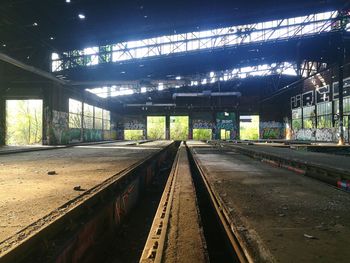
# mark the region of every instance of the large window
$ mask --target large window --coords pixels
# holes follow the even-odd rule
[[[106,110],[103,110],[103,130],[109,131],[111,129],[110,120],[110,112]]]
[[[315,106],[310,106],[308,107],[304,107],[303,110],[303,120],[304,128],[307,129],[316,128],[315,110]]]
[[[94,127],[93,128],[94,119],[93,121],[94,113],[94,107],[88,104],[84,103],[84,128],[89,129],[93,129]]]
[[[332,103],[330,102],[325,102],[317,104],[317,128],[331,128],[332,126]]]
[[[73,99],[69,99],[69,128],[81,128],[82,122],[82,103],[79,101]]]
[[[94,114],[95,112],[94,119],[94,129],[98,130],[102,130],[103,128],[103,110],[101,108],[95,107],[94,108]]]
[[[298,109],[293,109],[292,112],[292,125],[293,129],[297,130],[302,128],[302,109],[300,108],[296,108]]]
[[[346,117],[350,115],[350,97],[345,97],[343,100],[343,111],[344,119],[343,123],[344,127],[348,127],[348,117]],[[334,113],[337,115],[339,115],[339,99],[335,100],[334,101]],[[339,127],[339,123],[337,120],[335,123],[336,128],[337,127]],[[337,119],[336,117],[335,119]]]
[[[83,129],[94,129],[99,130],[110,131],[111,127],[110,111],[108,111],[98,107],[95,107],[86,103],[83,104],[82,102],[73,99],[69,99],[69,128],[82,128],[82,119],[83,121]]]

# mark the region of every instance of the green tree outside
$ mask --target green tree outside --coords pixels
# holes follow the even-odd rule
[[[42,120],[43,116],[42,111],[42,100],[6,100],[6,144],[9,145],[30,145],[37,144],[41,143],[42,139]]]
[[[186,140],[188,139],[189,129],[189,117],[187,116],[171,116],[170,119],[170,139],[173,140]]]
[[[161,140],[166,138],[165,134],[166,124],[165,116],[148,116],[147,119],[147,137],[148,139],[157,140]]]

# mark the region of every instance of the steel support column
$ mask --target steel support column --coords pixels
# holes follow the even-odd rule
[[[344,145],[344,117],[343,106],[344,88],[343,90],[344,84],[344,67],[343,69],[344,63],[344,49],[343,34],[341,31],[339,35],[340,36],[339,41],[338,52],[339,50],[339,60],[338,58],[339,71],[338,75],[339,81],[339,139],[338,144],[340,145]]]

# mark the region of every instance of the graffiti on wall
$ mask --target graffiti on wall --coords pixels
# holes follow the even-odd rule
[[[68,113],[53,110],[52,112],[52,116],[49,116],[48,120],[52,119],[51,120],[51,126],[50,124],[48,125],[49,131],[48,135],[50,144],[65,144],[69,143],[70,138],[69,133]]]
[[[146,124],[144,120],[126,120],[128,121],[124,122],[124,129],[127,130],[142,130],[146,129]]]
[[[57,145],[82,142],[82,141],[91,142],[96,141],[100,141],[104,140],[104,135],[102,130],[86,129],[83,130],[83,136],[81,136],[82,129],[78,128],[69,128],[69,113],[63,112],[53,110],[52,113],[47,109],[45,110],[46,118],[46,123],[47,137],[44,143],[46,144]],[[113,133],[109,132],[106,139],[112,138]]]
[[[146,128],[146,119],[144,118],[134,117],[136,118],[126,118],[125,117],[123,126],[125,130],[145,130]]]
[[[210,120],[200,119],[192,119],[192,128],[195,129],[212,129],[214,127],[214,123]]]
[[[284,139],[285,137],[285,127],[284,123],[272,121],[268,122],[260,122],[260,138],[263,139]]]
[[[84,141],[88,142],[99,141],[103,140],[103,134],[102,130],[86,129],[84,129]]]
[[[294,133],[293,139],[297,140],[318,141],[332,142],[337,141],[338,136],[336,128],[323,128],[321,129],[305,129],[295,130]]]
[[[216,137],[218,138],[219,133],[221,129],[223,129],[229,131],[230,131],[230,139],[237,139],[238,131],[238,126],[236,116],[236,114],[232,112],[229,113],[223,112],[219,113],[217,113],[216,118]]]

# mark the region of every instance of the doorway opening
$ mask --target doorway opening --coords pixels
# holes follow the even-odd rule
[[[42,143],[42,133],[43,111],[43,104],[42,100],[6,100],[6,145],[33,145]]]
[[[157,140],[164,140],[166,137],[166,120],[165,116],[148,116],[147,119],[147,137],[148,139]]]
[[[231,132],[230,130],[221,129],[220,132],[220,139],[223,140],[230,140]]]
[[[188,139],[189,131],[189,117],[187,116],[170,116],[170,139],[173,140],[186,140]]]
[[[259,138],[259,115],[251,115],[249,116],[240,116],[240,139],[243,140],[258,140]]]

